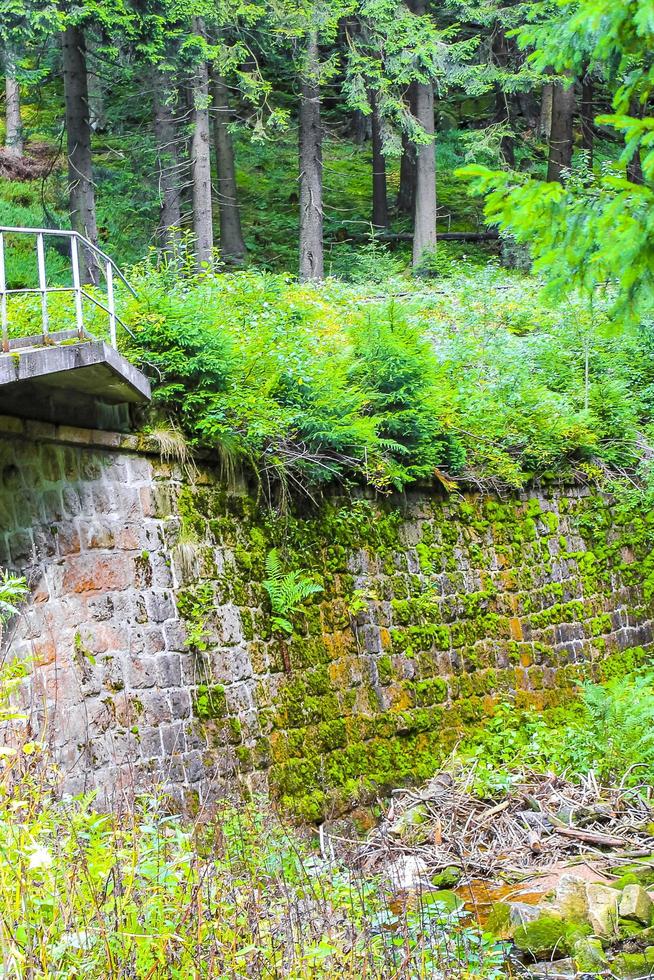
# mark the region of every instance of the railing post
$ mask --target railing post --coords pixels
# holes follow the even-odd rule
[[[0,317],[2,333],[2,348],[4,352],[9,352],[9,347],[8,323],[6,281],[5,259],[4,242],[4,234],[0,232]]]
[[[72,273],[74,296],[76,324],[78,337],[81,341],[84,337],[83,306],[82,293],[80,277],[78,241],[76,235],[71,235],[71,251]]]
[[[47,301],[47,283],[45,258],[44,237],[42,233],[37,233],[37,256],[39,283],[39,287],[41,294],[42,318],[43,335],[44,343],[49,333],[49,321]]]
[[[107,260],[106,265],[106,277],[110,332],[110,343],[113,348],[117,350],[117,333],[115,307],[113,281],[113,270],[111,262]]]

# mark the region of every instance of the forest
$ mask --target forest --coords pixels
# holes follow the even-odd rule
[[[495,586],[462,588],[461,619],[483,620],[490,650],[509,650],[510,669],[561,670],[570,682],[552,703],[518,684],[476,697],[477,649],[457,652],[472,678],[455,681],[485,713],[444,726],[443,752],[405,761],[419,788],[384,755],[384,781],[347,762],[347,806],[291,813],[282,794],[259,795],[244,778],[212,806],[178,808],[158,786],[112,815],[89,792],[67,796],[46,740],[35,737],[18,699],[32,667],[6,653],[33,604],[34,581],[17,565],[0,572],[0,729],[22,733],[0,748],[0,975],[15,980],[69,978],[251,978],[408,980],[588,977],[643,978],[654,975],[654,664],[649,640],[616,652],[605,639],[615,630],[650,629],[654,577],[654,0],[0,0],[0,230],[2,317],[11,341],[39,333],[42,298],[3,290],[35,287],[34,247],[10,229],[74,230],[115,260],[126,279],[115,280],[119,351],[152,381],[152,404],[131,417],[138,437],[191,482],[176,545],[184,557],[199,550],[205,526],[228,525],[228,516],[202,513],[196,465],[213,467],[223,484],[245,486],[264,517],[238,558],[251,577],[231,588],[262,597],[264,613],[249,641],[279,651],[281,692],[298,687],[303,719],[322,693],[301,680],[307,625],[351,570],[339,565],[346,530],[358,548],[376,540],[380,567],[406,549],[392,531],[408,499],[455,500],[465,546],[481,554],[487,532],[500,545],[491,573],[517,596],[516,566],[546,559],[561,569],[530,608],[512,609],[501,636]],[[393,608],[395,649],[374,661],[379,690],[397,673],[413,698],[383,715],[402,745],[415,737],[406,719],[415,707],[420,747],[451,697],[440,678],[419,674],[457,624],[438,620],[436,567],[451,548],[447,574],[454,577],[460,548],[445,528],[442,546],[420,539],[408,587],[394,573],[392,595],[352,588],[337,610],[359,655],[371,603]],[[207,659],[216,600],[200,582],[177,597],[189,657]],[[554,664],[552,649],[535,641],[526,660],[520,615],[557,636],[580,629],[595,651],[586,672],[577,652]],[[345,724],[316,715],[315,744],[299,745],[296,770],[322,773]],[[561,530],[574,503],[548,513],[525,500],[571,487],[589,506],[572,529]],[[225,752],[243,736],[238,718],[215,734],[211,687],[205,684],[193,707]],[[70,256],[54,236],[45,248],[45,277],[54,290],[68,281]],[[50,330],[66,330],[74,321],[73,297],[64,291],[49,294]],[[107,290],[96,252],[81,249],[81,278],[91,297]],[[305,515],[328,514],[324,541],[292,539]],[[97,663],[78,631],[70,655],[84,677]],[[106,336],[106,322],[91,302],[84,314],[93,335]],[[329,509],[335,493],[352,504],[347,520]],[[308,667],[319,680],[324,664],[309,643]],[[578,597],[565,577],[574,564],[581,584]],[[611,602],[626,589],[631,604],[615,612]],[[149,567],[150,548],[138,551],[135,568]],[[138,717],[123,727],[140,739]],[[0,456],[2,479],[16,475]],[[30,502],[16,493],[12,514]]]

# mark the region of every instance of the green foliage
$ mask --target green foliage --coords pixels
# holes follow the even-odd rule
[[[580,685],[580,698],[572,700],[567,707],[550,709],[544,713],[517,711],[509,704],[500,705],[491,717],[466,746],[465,755],[477,757],[476,773],[477,789],[481,794],[508,787],[518,776],[512,772],[524,766],[541,770],[550,769],[576,776],[593,771],[605,783],[623,782],[628,787],[654,782],[654,674],[646,672],[615,677],[601,684],[587,682]]]
[[[248,804],[219,803],[211,819],[199,824],[168,814],[162,799],[151,797],[117,817],[94,811],[91,795],[61,799],[49,789],[57,780],[44,750],[26,741],[12,757],[5,755],[0,766],[0,899],[3,909],[0,938],[7,978],[86,977],[90,980],[214,978],[283,976],[292,980],[329,980],[333,977],[384,980],[390,976],[421,977],[443,972],[455,980],[495,980],[502,975],[504,949],[434,898],[439,894],[419,896],[409,903],[392,904],[381,881],[335,858],[321,856],[312,839],[284,825],[266,800],[257,798]]]
[[[287,617],[292,613],[298,611],[306,599],[313,595],[322,592],[322,587],[313,581],[299,570],[294,570],[284,573],[282,564],[277,550],[273,549],[267,554],[265,564],[267,577],[262,583],[269,596],[272,612],[272,623],[274,629],[289,636],[293,634],[293,626]]]
[[[267,492],[273,483],[302,491],[337,479],[356,478],[382,489],[401,486],[431,475],[436,465],[458,469],[464,457],[456,441],[444,434],[439,420],[434,358],[427,341],[416,328],[380,307],[365,317],[345,309],[314,288],[294,286],[279,277],[249,273],[171,283],[167,272],[144,266],[134,276],[141,297],[125,313],[135,330],[136,343],[129,344],[128,352],[157,374],[156,402],[178,418],[196,445],[209,446],[254,469]]]
[[[465,452],[458,441],[444,434],[441,420],[445,413],[437,382],[437,364],[431,344],[422,331],[397,316],[395,308],[391,306],[387,319],[369,317],[361,324],[353,339],[355,352],[358,356],[352,368],[352,380],[366,392],[370,411],[375,420],[376,433],[395,465],[389,472],[390,483],[397,486],[420,479],[429,480],[445,459],[455,473],[461,469],[465,460]]]
[[[7,570],[0,571],[0,625],[17,613],[20,602],[27,596],[28,590],[26,582],[24,578],[10,574]]]
[[[564,183],[536,181],[520,175],[494,172],[477,165],[460,171],[472,181],[473,190],[486,195],[486,218],[530,247],[537,271],[545,273],[554,291],[579,287],[591,291],[607,284],[616,284],[619,310],[632,315],[651,311],[654,294],[654,231],[652,226],[654,166],[654,119],[646,113],[654,85],[654,72],[650,55],[654,34],[650,0],[636,0],[625,5],[607,0],[562,0],[560,4],[539,3],[533,16],[517,32],[520,43],[531,50],[530,60],[537,68],[605,78],[610,88],[614,114],[599,117],[598,122],[611,126],[624,136],[624,146],[619,169],[615,164],[594,172],[583,158]],[[631,162],[639,153],[644,181],[625,178],[623,167]]]
[[[394,300],[363,285],[347,287],[332,280],[319,288],[296,285],[279,276],[248,272],[213,277],[176,279],[170,270],[139,266],[133,278],[140,295],[122,310],[136,331],[126,350],[152,374],[159,409],[179,421],[193,446],[213,449],[222,461],[257,473],[266,496],[276,487],[305,493],[333,481],[359,481],[384,491],[467,472],[476,478],[519,487],[533,477],[579,472],[600,477],[603,467],[638,469],[654,417],[654,335],[648,321],[616,331],[610,319],[611,301],[571,296],[556,302],[540,297],[538,284],[523,275],[480,264],[477,254],[465,259],[457,245],[447,278],[434,287],[424,285]]]

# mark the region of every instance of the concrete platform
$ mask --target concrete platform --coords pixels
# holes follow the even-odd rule
[[[13,343],[9,353],[0,354],[0,413],[51,422],[126,431],[130,424],[129,406],[148,403],[151,396],[150,384],[145,376],[111,346],[100,340],[76,340],[76,334],[52,337],[53,343],[45,346],[40,338],[27,338]]]

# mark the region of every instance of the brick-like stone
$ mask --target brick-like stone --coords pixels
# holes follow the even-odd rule
[[[12,635],[12,655],[37,658],[24,692],[34,730],[45,727],[60,765],[71,768],[68,786],[94,787],[109,804],[131,789],[164,783],[179,800],[190,785],[205,801],[230,789],[237,771],[253,786],[267,787],[268,740],[285,739],[284,725],[295,729],[295,752],[301,751],[303,725],[314,740],[323,718],[343,718],[351,742],[373,737],[377,712],[396,712],[398,732],[410,731],[412,711],[434,712],[434,724],[475,722],[496,697],[514,697],[520,706],[547,706],[558,697],[557,688],[587,675],[589,663],[610,653],[653,644],[653,625],[636,576],[639,557],[633,544],[620,557],[630,568],[627,582],[617,567],[594,595],[571,553],[586,550],[576,511],[588,494],[575,487],[566,491],[567,511],[560,490],[519,494],[523,516],[538,502],[543,514],[534,518],[535,540],[512,541],[510,523],[460,520],[460,501],[410,494],[404,500],[396,553],[372,545],[346,553],[338,541],[325,541],[325,555],[314,547],[306,563],[313,568],[329,562],[328,590],[295,619],[299,636],[282,643],[270,636],[270,614],[260,568],[248,572],[253,504],[237,494],[226,497],[216,472],[201,467],[189,493],[203,520],[194,529],[196,543],[178,546],[183,526],[176,502],[189,477],[177,463],[157,461],[155,442],[145,447],[136,437],[69,429],[61,433],[31,427],[34,442],[4,437],[0,418],[0,565],[26,570],[33,582],[33,600]],[[179,592],[203,586],[202,575],[211,586],[187,624],[178,615]],[[194,717],[196,706],[210,687],[216,687],[216,717]],[[305,694],[283,710],[285,691],[291,685],[305,685]],[[581,625],[605,614],[601,627],[605,650],[599,651],[596,632]],[[355,616],[349,609],[353,588],[366,598]]]

